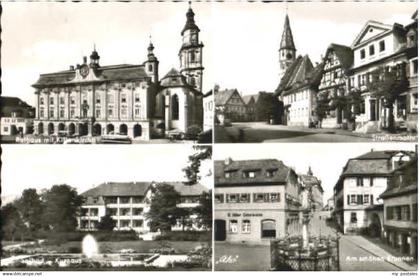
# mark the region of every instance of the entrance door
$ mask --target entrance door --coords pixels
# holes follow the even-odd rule
[[[376,118],[376,100],[370,100],[370,121],[374,121],[378,120]]]
[[[275,221],[273,220],[263,220],[261,223],[261,234],[262,238],[275,238],[276,236],[276,230]]]
[[[215,223],[215,240],[218,241],[225,241],[226,239],[226,221],[224,220],[217,220],[216,218]]]

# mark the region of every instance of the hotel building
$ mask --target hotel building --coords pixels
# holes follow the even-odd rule
[[[111,182],[104,183],[81,194],[83,202],[79,219],[79,229],[87,231],[97,230],[97,226],[103,216],[109,214],[116,222],[115,230],[133,230],[140,233],[155,232],[156,229],[151,229],[149,220],[146,215],[150,209],[153,193],[152,187],[158,183],[153,182]],[[186,185],[181,182],[166,182],[162,184],[172,185],[181,196],[181,200],[177,206],[181,208],[193,209],[199,205],[199,199],[203,192],[208,192],[208,189],[200,184],[190,185]],[[181,222],[172,227],[172,231],[187,230],[203,230],[195,221],[189,226],[183,226]],[[190,219],[195,220],[194,215]]]

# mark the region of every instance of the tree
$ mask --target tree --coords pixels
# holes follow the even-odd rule
[[[16,206],[14,203],[9,203],[1,208],[1,231],[2,229],[1,238],[3,240],[9,240],[14,241],[18,237],[22,238],[23,233],[26,231],[26,227],[23,222]]]
[[[65,184],[60,185],[55,185],[49,190],[45,193],[44,197],[45,203],[45,207],[43,217],[43,222],[47,225],[49,229],[52,229],[57,232],[73,231],[77,226],[77,222],[78,210],[80,207],[82,202],[81,198],[77,193],[75,189]]]
[[[116,222],[109,213],[104,216],[102,216],[97,226],[98,231],[99,230],[106,231],[113,231],[113,230],[116,226]]]
[[[392,67],[388,67],[382,66],[378,68],[378,69],[371,73],[371,81],[368,82],[367,87],[374,97],[378,99],[382,99],[385,107],[388,111],[387,122],[386,127],[389,132],[395,132],[395,122],[393,112],[394,108],[394,104],[400,94],[408,90],[409,82],[406,76],[406,63],[402,63]]]
[[[212,202],[213,204],[212,193],[210,189],[210,192],[203,192],[200,196],[199,201],[199,205],[193,209],[193,213],[197,215],[197,221],[199,225],[203,227],[207,230],[211,230],[213,217],[212,216],[213,209]]]
[[[30,188],[24,190],[20,199],[18,200],[17,205],[21,214],[23,220],[28,228],[29,232],[34,232],[38,230],[42,227],[42,214],[43,208],[42,203],[40,197],[35,189]]]
[[[188,180],[185,184],[189,185],[193,185],[198,183],[200,179],[199,172],[200,174],[201,163],[205,160],[211,160],[212,154],[212,147],[210,146],[194,146],[195,153],[189,156],[189,162],[188,160],[189,165],[185,168],[183,170]]]
[[[260,92],[259,95],[258,100],[256,104],[256,120],[259,121],[265,121],[269,123],[272,118],[276,124],[281,121],[281,119],[283,112],[283,106],[282,104],[277,97],[270,93],[266,93]]]
[[[153,195],[151,199],[150,209],[146,216],[151,222],[151,227],[155,229],[160,229],[162,232],[171,230],[171,226],[176,224],[178,218],[180,213],[178,209],[177,204],[180,200],[181,196],[174,188],[172,185],[161,183],[159,183],[151,187]]]

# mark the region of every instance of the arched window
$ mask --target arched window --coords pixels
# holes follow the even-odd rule
[[[273,220],[268,219],[266,220],[261,221],[261,232],[262,238],[275,238],[276,236],[276,230],[275,221]]]
[[[191,51],[190,54],[190,60],[191,62],[195,62],[196,60],[196,56],[194,51]]]
[[[177,95],[173,95],[172,98],[171,105],[172,103],[172,120],[178,120],[179,118],[179,102],[178,97]]]

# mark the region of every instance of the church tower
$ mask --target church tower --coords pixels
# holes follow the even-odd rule
[[[147,49],[148,50],[147,61],[144,63],[145,67],[146,74],[150,77],[151,77],[151,81],[156,84],[159,80],[158,71],[159,62],[153,52],[154,48],[154,47],[151,40]]]
[[[180,72],[186,79],[189,84],[202,93],[202,76],[204,68],[202,65],[202,52],[203,44],[199,40],[199,34],[200,30],[195,23],[194,16],[195,15],[192,9],[191,4],[186,15],[187,19],[186,23],[181,33],[182,37],[182,45],[179,51],[180,65]]]
[[[279,52],[280,72],[280,77],[281,79],[284,75],[288,67],[295,61],[296,57],[296,49],[294,43],[292,32],[290,26],[289,18],[287,14],[286,15],[285,20],[282,37],[281,40]]]

